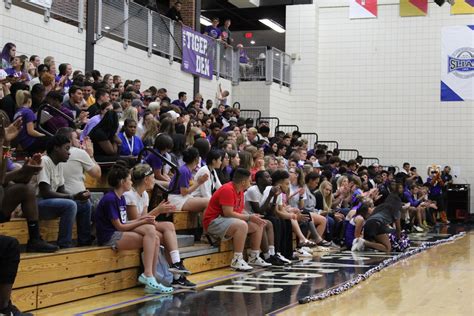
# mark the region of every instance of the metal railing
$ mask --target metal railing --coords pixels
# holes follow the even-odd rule
[[[331,151],[337,148],[338,150],[339,145],[337,141],[330,141],[318,140],[315,144],[315,149],[317,149],[317,147],[321,145],[321,146],[325,146],[327,150],[331,150]]]
[[[380,162],[378,158],[372,157],[363,157],[363,160],[362,165],[366,166],[370,166],[374,164],[380,164]]]
[[[301,138],[306,139],[308,142],[308,148],[310,149],[314,149],[316,144],[318,140],[318,134],[316,133],[300,133],[302,134]]]
[[[283,131],[283,132],[291,134],[292,133],[295,131],[299,131],[299,127],[296,125],[277,125],[275,128],[275,134],[279,131]]]
[[[130,0],[87,0],[96,2],[96,11],[95,32],[97,42],[103,37],[122,41],[125,49],[130,44],[147,51],[148,55],[157,54],[169,58],[171,64],[182,59],[182,25],[162,15]],[[291,87],[291,57],[279,49],[268,47],[246,47],[238,48],[229,46],[219,40],[217,43],[213,58],[215,67],[214,72],[216,76],[231,80],[233,85],[238,85],[240,81],[265,81],[268,85],[274,82]],[[42,7],[27,0],[4,0],[4,5],[8,10],[14,4],[36,12],[44,12],[44,20],[48,23],[50,16],[78,26],[78,31],[82,32],[85,24],[86,0],[54,0],[50,9]]]
[[[339,151],[339,156],[342,160],[346,160],[347,161],[352,159],[356,159],[359,155],[359,151],[356,149],[338,149]]]
[[[259,110],[240,110],[240,117],[247,119],[251,118],[252,120],[253,118],[254,125],[255,127],[255,123],[261,118],[261,111]]]
[[[280,125],[280,121],[278,117],[260,117],[260,119],[256,121],[256,126],[259,126],[261,122],[266,121],[268,122],[268,125],[270,129],[270,132],[274,132],[277,126]],[[271,135],[274,136],[276,135]]]

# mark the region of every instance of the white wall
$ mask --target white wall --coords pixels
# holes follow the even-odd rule
[[[342,148],[358,148],[362,155],[379,157],[383,164],[401,165],[405,160],[416,166],[424,177],[426,165],[434,163],[461,167],[461,175],[456,182],[474,183],[473,127],[474,119],[474,102],[440,102],[440,58],[441,30],[443,26],[473,24],[473,15],[450,16],[448,4],[440,7],[433,3],[429,4],[428,17],[399,17],[398,0],[379,1],[379,18],[373,19],[349,20],[348,1],[319,1],[319,13],[316,5],[287,7],[287,53],[299,53],[302,60],[296,60],[294,65],[292,99],[313,121],[320,138],[338,140]],[[318,34],[316,44],[308,43],[307,37],[314,32]],[[312,27],[312,14],[315,10],[317,23]],[[306,120],[301,114],[296,114],[298,122]],[[303,14],[310,15],[309,19],[301,18]],[[471,198],[471,210],[474,210],[474,202]],[[312,72],[316,64],[317,76]]]
[[[85,65],[85,33],[79,33],[77,27],[52,19],[48,23],[44,22],[43,15],[12,5],[10,9],[6,9],[3,0],[0,4],[0,41],[1,49],[6,42],[12,42],[16,44],[17,48],[17,54],[34,55],[39,55],[41,59],[49,55],[54,56],[57,64],[66,62],[71,63],[74,69],[79,69],[83,70]]]
[[[36,54],[43,58],[48,55],[54,56],[58,64],[65,62],[72,64],[73,68],[83,70],[85,66],[85,42],[86,32],[79,33],[77,27],[51,18],[48,23],[44,22],[43,15],[13,5],[7,11],[2,0],[0,4],[0,44],[3,48],[4,43],[9,42],[15,43],[17,47],[17,54],[31,55]],[[130,46],[125,50],[122,43],[107,38],[103,38],[97,42],[95,49],[95,68],[101,71],[102,75],[109,73],[121,75],[123,79],[141,79],[142,87],[146,88],[152,85],[167,88],[169,97],[174,100],[180,91],[188,92],[188,99],[192,99],[193,85],[192,75],[180,71],[181,64],[175,62],[170,66],[168,59],[154,55],[148,57],[147,52]],[[218,84],[222,83],[222,88],[232,91],[231,81],[221,78],[217,81],[214,76],[214,80],[200,79],[200,90],[204,98],[215,100]],[[232,92],[228,102],[232,103]]]

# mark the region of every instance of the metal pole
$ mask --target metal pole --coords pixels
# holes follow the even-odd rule
[[[169,25],[169,63],[170,65],[173,64],[174,58],[174,53],[175,43],[173,39],[174,35],[175,26],[175,22],[172,20],[170,20],[168,21]]]
[[[126,49],[128,48],[129,24],[128,19],[129,21],[129,0],[123,0],[124,2],[124,38],[123,45],[124,49]]]
[[[200,32],[200,26],[201,6],[201,0],[195,0],[195,10],[194,27],[195,31]],[[194,75],[193,78],[193,98],[198,92],[199,94],[200,86],[200,80],[199,76]]]
[[[95,22],[96,0],[89,0],[86,7],[87,9],[86,35],[86,45],[85,68],[86,71],[92,71],[94,68],[94,61],[95,39]],[[102,4],[101,0],[99,0],[99,8]],[[99,15],[98,19],[99,21],[103,18]]]
[[[152,54],[153,44],[153,21],[152,12],[149,8],[148,10],[147,20],[148,22],[147,29],[148,52],[148,56],[149,58]]]
[[[84,0],[79,0],[78,3],[78,32],[81,33],[83,32],[84,26]]]

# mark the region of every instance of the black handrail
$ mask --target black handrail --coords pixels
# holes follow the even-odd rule
[[[338,149],[339,151],[339,156],[342,160],[346,160],[355,159],[359,156],[359,151],[356,149]],[[345,153],[346,153],[349,155],[349,159],[345,159],[348,158],[342,154]],[[350,155],[353,154],[352,156]],[[355,157],[352,157],[353,156]]]
[[[76,128],[74,120],[69,116],[60,110],[48,104],[44,104],[39,107],[39,108],[37,112],[36,129],[41,132],[49,136],[54,136],[53,134],[41,126],[41,115],[44,111],[45,112],[49,114],[51,111],[55,112],[67,120],[71,128]]]
[[[177,187],[180,174],[179,169],[176,165],[158,152],[152,147],[144,147],[140,152],[138,156],[137,161],[141,162],[143,157],[145,156],[144,153],[148,152],[156,156],[161,159],[164,163],[169,165],[174,172],[176,179],[172,188],[166,188],[161,185],[162,184],[156,183],[155,182],[155,186],[158,186],[159,189],[165,193],[168,194],[174,191]]]
[[[240,102],[234,102],[232,107],[235,108],[240,109],[240,106],[241,108]]]
[[[277,125],[275,128],[275,135],[279,130],[280,132],[280,128],[291,128],[293,129],[289,132],[292,132],[296,130],[297,131],[299,131],[299,127],[296,125]],[[281,130],[282,131],[286,133],[289,131]]]
[[[339,145],[337,141],[332,141],[318,140],[315,144],[315,146],[313,147],[317,148],[317,145],[326,145],[328,148],[328,150],[338,149],[339,147]],[[331,148],[327,145],[335,145],[335,147],[331,147]]]
[[[378,158],[374,157],[363,157],[363,165],[370,166],[368,165],[373,165],[374,163],[379,164],[380,164],[380,162]],[[367,165],[366,163],[367,160]]]
[[[315,148],[314,144],[318,142],[318,134],[316,133],[308,133],[304,132],[306,133],[300,133],[302,134],[301,138],[303,138],[307,140],[308,142],[309,149],[313,149]]]
[[[249,110],[243,109],[245,110],[240,110],[240,117],[245,118],[250,118],[254,120],[254,123],[258,121],[261,117],[261,111],[259,110]]]

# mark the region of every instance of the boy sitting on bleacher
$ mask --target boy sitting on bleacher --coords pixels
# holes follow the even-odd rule
[[[266,225],[266,221],[257,214],[253,214],[243,213],[244,207],[244,192],[250,185],[250,171],[239,167],[234,173],[232,182],[227,183],[215,192],[212,196],[204,215],[203,224],[205,230],[211,235],[217,236],[223,240],[233,239],[234,256],[231,263],[231,268],[241,271],[248,271],[253,269],[250,265],[265,267],[272,265],[266,262],[259,256],[264,226]],[[250,246],[251,248],[248,263],[243,259],[243,252],[247,235],[250,234]]]
[[[28,184],[32,177],[41,170],[41,157],[39,154],[35,155],[31,159],[27,159],[21,168],[13,170],[12,163],[9,157],[9,146],[5,146],[11,140],[17,136],[21,128],[22,120],[18,119],[6,129],[4,127],[6,119],[4,115],[0,115],[0,147],[1,152],[0,159],[0,194],[0,223],[8,222],[12,214],[20,203],[23,215],[27,219],[29,238],[27,246],[27,250],[33,252],[55,252],[58,248],[54,245],[49,244],[41,238],[39,230],[38,217],[38,208],[36,203],[34,187]],[[8,196],[8,198],[3,199],[3,196]]]

